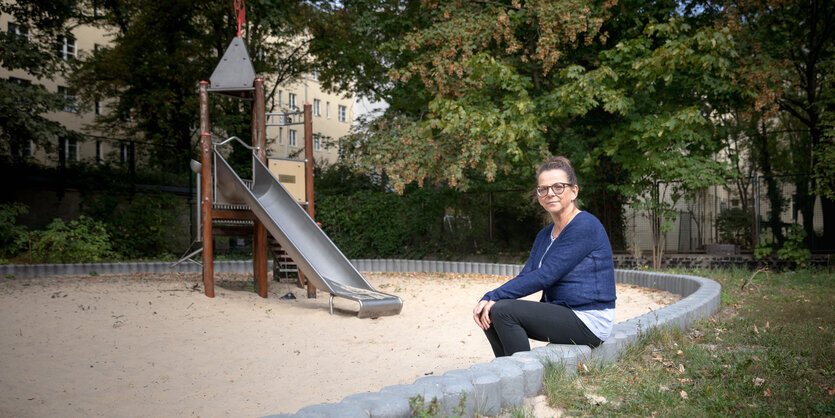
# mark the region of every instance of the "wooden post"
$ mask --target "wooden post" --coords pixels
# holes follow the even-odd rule
[[[305,182],[306,190],[305,192],[307,204],[307,211],[311,219],[315,220],[314,190],[313,177],[313,167],[314,165],[313,150],[312,115],[312,105],[307,102],[304,106],[304,126],[305,156],[306,163],[305,166]],[[308,281],[307,284],[307,290],[308,298],[316,298],[316,289],[314,285]]]
[[[257,148],[255,151],[256,158],[265,164],[267,163],[266,146],[266,130],[265,103],[264,80],[259,78],[254,80],[254,98],[252,106],[252,120],[251,125],[253,146]],[[257,292],[259,296],[266,298],[268,295],[268,281],[267,272],[268,248],[267,231],[263,223],[256,219],[254,222],[253,245],[252,243],[254,276],[257,286]]]
[[[203,246],[202,257],[202,274],[205,296],[214,298],[213,263],[212,217],[212,140],[209,131],[208,86],[207,81],[200,81],[199,86],[200,126],[201,137],[200,141],[201,159],[201,208],[202,242]]]

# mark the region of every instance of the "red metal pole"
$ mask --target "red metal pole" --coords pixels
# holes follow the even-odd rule
[[[253,146],[257,148],[255,152],[256,157],[263,163],[267,164],[266,143],[265,93],[264,90],[264,80],[259,78],[254,81],[255,92],[252,107],[252,136]],[[267,273],[268,245],[267,232],[264,224],[256,219],[254,223],[253,246],[253,266],[255,279],[257,283],[257,291],[260,296],[266,298],[268,295],[268,280]]]
[[[208,88],[208,82],[202,80],[199,85],[200,127],[201,137],[200,141],[201,157],[201,227],[203,249],[202,254],[202,276],[205,296],[214,298],[212,222],[212,140],[209,131]]]
[[[304,106],[304,126],[305,156],[306,161],[305,168],[305,181],[306,191],[307,211],[310,217],[315,220],[314,188],[313,179],[313,167],[314,165],[313,150],[312,115],[312,105],[307,102]],[[307,288],[308,298],[316,298],[316,289],[314,285],[308,281]]]

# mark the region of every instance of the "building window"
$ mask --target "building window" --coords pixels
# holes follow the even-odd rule
[[[311,75],[311,79],[314,81],[319,81],[319,76],[318,71],[314,70]]]
[[[27,27],[18,25],[14,23],[8,22],[8,32],[10,35],[14,35],[18,37],[18,39],[24,39],[28,41],[30,38],[29,32]]]
[[[7,79],[11,82],[20,86],[27,86],[31,85],[31,81],[30,80],[22,79],[14,77],[10,77]]]
[[[129,145],[125,143],[121,143],[120,146],[120,161],[123,165],[128,163],[129,158]]]
[[[32,140],[25,140],[18,144],[12,144],[11,147],[12,153],[18,156],[23,159],[31,158],[33,155],[34,144]]]
[[[326,109],[326,118],[329,119],[330,119],[331,115],[330,114],[330,103],[328,102],[326,102],[325,111]]]
[[[282,92],[280,89],[277,93],[277,104],[280,109],[282,106]]]
[[[347,122],[347,110],[346,106],[340,105],[338,107],[338,120],[341,122]]]
[[[292,110],[296,110],[296,94],[292,93],[289,93],[288,104],[289,108]]]
[[[67,161],[73,162],[77,162],[79,160],[78,147],[78,143],[76,139],[71,139],[66,143],[68,143],[67,154]]]
[[[67,112],[78,113],[78,106],[77,97],[74,92],[63,86],[58,86],[57,91],[59,95],[63,96],[64,100],[63,110]]]
[[[76,58],[77,54],[76,47],[76,43],[75,39],[64,36],[59,36],[57,41],[58,43],[58,53],[61,58],[66,61],[70,61]]]
[[[62,150],[64,157],[65,161],[70,162],[78,162],[78,143],[76,139],[66,139],[66,138],[62,140],[63,149]]]
[[[279,127],[278,134],[278,144],[281,145],[283,144],[283,128],[281,127]]]
[[[313,104],[313,112],[314,116],[321,116],[321,101],[318,99],[314,99]]]
[[[321,151],[321,142],[320,137],[318,134],[314,134],[316,135],[313,135],[313,147],[315,151]]]
[[[95,116],[101,116],[102,114],[102,106],[101,101],[97,100],[95,100],[94,104],[94,108]]]
[[[96,153],[95,160],[97,164],[101,164],[103,161],[102,142],[99,140],[97,140],[95,146],[95,151]]]
[[[294,148],[297,146],[296,143],[296,130],[290,129],[289,132],[288,138],[289,146]]]

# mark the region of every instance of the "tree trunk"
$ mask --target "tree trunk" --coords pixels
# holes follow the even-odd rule
[[[656,182],[651,192],[651,196],[653,208],[649,210],[652,237],[653,253],[652,257],[653,269],[658,270],[661,268],[663,253],[665,242],[665,236],[662,230],[663,220],[656,205],[660,204],[661,193],[659,191],[659,186]]]
[[[821,198],[823,217],[823,238],[817,242],[815,248],[812,250],[823,251],[831,251],[835,250],[835,200],[822,196]]]
[[[782,223],[780,218],[783,208],[783,200],[781,192],[779,189],[777,180],[774,176],[772,170],[767,131],[764,120],[761,121],[761,129],[756,130],[759,142],[759,148],[760,165],[767,188],[767,195],[770,207],[770,215],[766,223],[770,228],[776,244],[781,247],[785,239],[782,230]]]
[[[814,184],[810,185],[810,178],[813,183],[815,178],[811,175],[799,174],[796,178],[795,184],[797,192],[795,196],[797,207],[802,216],[802,226],[806,234],[806,243],[808,248],[811,248],[811,245],[815,238],[814,225],[814,209],[815,195],[810,194],[810,189],[814,191]]]

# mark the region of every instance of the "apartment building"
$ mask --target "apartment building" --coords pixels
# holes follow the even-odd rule
[[[105,134],[87,129],[101,113],[103,108],[102,103],[98,102],[90,110],[83,110],[74,102],[75,94],[68,87],[63,77],[57,75],[53,80],[36,78],[22,70],[10,71],[0,66],[0,78],[10,79],[21,84],[26,83],[41,85],[49,91],[60,93],[70,101],[62,110],[45,115],[49,119],[59,122],[70,130],[86,134],[87,139],[82,141],[63,138],[56,144],[58,156],[54,151],[50,154],[30,141],[29,146],[20,151],[26,157],[47,165],[56,165],[60,160],[70,164],[79,162],[92,163],[102,163],[107,156],[127,158],[127,143],[117,138],[109,137]],[[55,53],[67,62],[76,59],[82,54],[96,49],[110,42],[106,31],[88,26],[79,26],[73,30],[73,37],[63,37],[55,42]],[[15,22],[11,16],[3,14],[0,18],[0,29],[28,39],[31,35],[30,29]]]
[[[338,158],[339,140],[350,133],[354,115],[354,101],[352,96],[345,97],[341,95],[327,92],[322,89],[315,73],[304,76],[296,82],[279,86],[267,106],[268,113],[284,113],[302,111],[304,103],[312,105],[313,148],[314,160],[332,163]],[[287,126],[269,126],[267,130],[268,156],[284,158],[303,158],[304,150],[304,134],[302,125],[289,125]],[[278,124],[282,122],[278,116],[268,117],[268,124]],[[289,118],[293,122],[302,121],[300,114]]]
[[[49,153],[31,143],[21,151],[25,157],[46,165],[85,163],[95,164],[104,162],[126,164],[130,156],[130,141],[124,138],[113,137],[110,133],[96,131],[92,126],[96,117],[107,111],[104,104],[98,101],[89,109],[83,109],[71,103],[75,93],[69,89],[65,80],[59,76],[52,80],[38,79],[20,70],[10,71],[0,66],[0,78],[9,78],[17,82],[43,85],[48,91],[61,93],[71,101],[62,111],[49,113],[46,117],[84,135],[84,140],[61,139],[53,152]],[[333,163],[338,157],[339,139],[350,133],[353,120],[353,97],[324,92],[314,73],[275,89],[275,94],[267,104],[267,111],[273,113],[301,111],[304,104],[311,103],[313,111],[313,135],[314,159],[320,162]],[[56,53],[69,62],[110,43],[113,35],[106,30],[80,24],[72,30],[72,37],[56,41]],[[268,145],[268,156],[286,158],[303,158],[304,148],[304,135],[302,125],[270,126],[267,131]],[[0,29],[29,38],[29,29],[15,22],[10,15],[1,14],[0,19]],[[269,74],[259,74],[269,84]],[[278,117],[273,117],[268,123],[279,123]],[[301,116],[293,116],[293,121],[301,121]],[[267,92],[273,87],[267,85]]]

